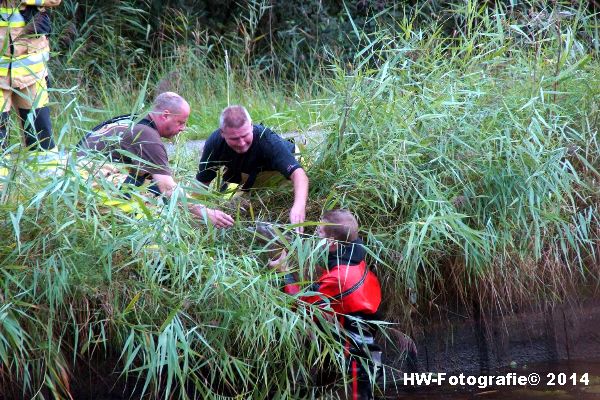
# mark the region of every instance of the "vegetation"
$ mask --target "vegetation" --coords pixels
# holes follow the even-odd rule
[[[148,15],[121,2],[109,2],[76,23],[77,32],[54,61],[57,133],[67,152],[84,131],[106,116],[145,109],[149,94],[167,83],[190,99],[195,110],[189,137],[200,137],[213,129],[221,106],[238,101],[248,105],[254,117],[283,130],[318,128],[325,143],[307,148],[305,156],[311,182],[310,219],[316,221],[322,209],[344,206],[358,214],[370,252],[370,260],[385,284],[386,316],[406,330],[416,318],[427,318],[432,310],[480,304],[490,314],[534,301],[561,301],[573,291],[596,293],[600,277],[599,212],[600,151],[597,134],[600,79],[596,17],[581,6],[535,3],[523,9],[469,2],[449,3],[430,18],[418,7],[358,19],[350,9],[342,16],[351,49],[335,52],[319,42],[295,58],[290,70],[273,73],[271,66],[292,55],[293,39],[282,40],[278,57],[265,62],[258,50],[249,57],[247,36],[234,34],[195,43],[193,32],[165,37],[165,47],[135,42],[147,24],[130,22]],[[257,219],[286,222],[288,191],[254,194],[249,214],[193,186],[196,158],[178,154],[173,161],[179,178],[208,201],[237,214],[238,225],[223,232],[194,222],[172,199],[167,205],[147,197],[140,204],[143,218],[106,206],[87,175],[70,160],[61,173],[42,176],[37,165],[15,149],[1,159],[9,174],[0,191],[0,387],[15,397],[68,397],[88,381],[88,391],[122,378],[116,388],[139,396],[185,398],[225,395],[256,398],[305,395],[316,366],[332,362],[342,369],[339,345],[313,323],[313,309],[293,308],[291,299],[279,291],[277,277],[265,267],[265,250],[246,229]],[[323,257],[311,236],[287,242],[308,281],[312,265]],[[58,33],[64,32],[85,3],[68,2],[55,14]],[[253,3],[237,21],[247,32],[258,32],[260,3]],[[95,182],[117,198],[110,182]],[[306,330],[319,335],[316,341],[307,340]],[[126,31],[121,16],[130,16]],[[168,47],[174,37],[182,39]]]

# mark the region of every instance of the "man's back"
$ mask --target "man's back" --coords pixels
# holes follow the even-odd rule
[[[88,150],[94,150],[105,154],[112,162],[120,162],[131,165],[133,169],[139,171],[138,175],[155,174],[171,175],[166,149],[152,121],[145,118],[134,125],[129,116],[120,116],[99,125],[79,143],[78,147],[82,149],[77,154],[81,156]]]
[[[308,290],[320,294],[318,295],[303,296],[301,300],[318,305],[328,304],[335,313],[355,316],[367,319],[378,319],[378,310],[381,303],[381,288],[377,277],[368,267],[364,259],[365,251],[361,241],[359,240],[340,247],[337,251],[329,254],[327,268],[315,283]]]

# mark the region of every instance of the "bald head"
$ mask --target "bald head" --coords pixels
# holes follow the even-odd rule
[[[161,137],[167,138],[171,138],[175,136],[185,129],[190,113],[190,107],[187,101],[177,94],[173,92],[165,92],[158,95],[155,100],[153,106],[150,116],[155,125],[157,130]]]
[[[163,112],[167,110],[172,113],[176,113],[189,109],[189,105],[185,99],[179,95],[173,92],[164,92],[159,94],[154,101],[152,110],[155,112]]]

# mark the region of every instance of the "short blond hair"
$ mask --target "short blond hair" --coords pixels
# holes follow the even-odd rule
[[[336,209],[325,212],[321,217],[321,221],[328,224],[321,227],[326,236],[339,241],[352,242],[358,239],[358,223],[355,217],[350,211],[343,209]]]
[[[240,105],[233,105],[225,108],[221,113],[219,123],[219,127],[222,129],[226,127],[231,128],[238,128],[248,121],[251,122],[250,116],[246,108]]]

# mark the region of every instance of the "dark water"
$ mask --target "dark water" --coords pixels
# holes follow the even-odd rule
[[[386,399],[418,399],[422,400],[439,399],[463,400],[472,399],[480,400],[496,399],[519,400],[593,400],[600,400],[600,360],[585,360],[579,361],[544,363],[516,366],[488,374],[496,377],[513,373],[509,379],[516,380],[518,376],[525,380],[534,373],[539,375],[540,381],[538,385],[526,384],[522,386],[517,384],[479,388],[475,386],[452,386],[447,383],[449,375],[444,376],[445,384],[438,387],[437,383],[406,390],[400,387],[396,390],[391,383],[386,391]]]

